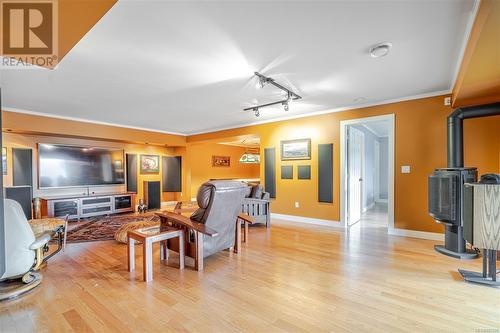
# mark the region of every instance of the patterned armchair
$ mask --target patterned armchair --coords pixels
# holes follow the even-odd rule
[[[242,206],[241,212],[246,214],[254,218],[255,223],[265,223],[267,228],[269,228],[271,224],[270,198],[270,194],[268,192],[264,192],[262,186],[259,184],[249,184],[246,190],[245,197],[243,201]]]

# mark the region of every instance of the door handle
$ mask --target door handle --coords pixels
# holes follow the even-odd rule
[[[362,180],[363,182],[363,178],[359,178],[360,183]]]

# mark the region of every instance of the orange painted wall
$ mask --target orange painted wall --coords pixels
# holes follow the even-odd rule
[[[446,118],[452,111],[451,107],[442,105],[444,96],[402,102],[296,119],[234,129],[188,137],[188,143],[216,141],[220,138],[252,134],[259,135],[261,139],[261,149],[274,146],[277,150],[277,197],[272,204],[272,212],[338,221],[340,217],[340,153],[339,149],[340,129],[340,121],[345,120],[387,114],[395,114],[396,129],[395,166],[395,228],[434,232],[442,231],[442,227],[434,222],[427,213],[427,176],[437,167],[446,167]],[[465,125],[465,160],[468,165],[479,167],[480,173],[489,172],[498,172],[500,163],[498,131],[500,127],[500,117],[494,117],[467,121]],[[317,203],[317,144],[334,142],[334,204]],[[312,159],[308,161],[284,162],[279,161],[280,140],[297,139],[300,138],[312,138]],[[280,166],[284,164],[310,164],[312,168],[312,177],[310,181],[300,180],[280,180]],[[401,165],[411,165],[412,174],[403,174],[399,172]],[[300,201],[300,208],[294,208],[294,201]],[[262,163],[260,174],[264,175]]]
[[[260,168],[259,164],[243,164],[238,162],[241,156],[246,150],[245,148],[211,143],[189,145],[187,148],[190,154],[190,162],[189,160],[191,175],[191,196],[195,198],[198,188],[202,183],[211,179],[238,178],[248,179],[251,178],[259,178],[260,172]],[[231,163],[230,167],[212,167],[212,155],[227,156],[231,156]]]
[[[108,142],[65,138],[45,136],[36,136],[21,134],[7,133],[3,133],[3,146],[8,149],[7,158],[7,175],[3,175],[4,186],[12,186],[12,148],[31,148],[33,152],[34,185],[37,181],[36,168],[37,170],[37,143],[61,143],[74,145],[91,146],[111,147],[124,149],[125,153],[138,154],[151,154],[163,156],[177,156],[174,148],[170,148],[147,145],[127,144],[112,142]],[[161,181],[161,163],[160,166],[160,174],[144,175],[138,174],[138,186],[137,199],[143,198],[143,181]],[[162,193],[162,201],[175,201],[181,199],[181,193]],[[116,186],[112,187],[105,187],[112,191],[116,190],[125,191],[125,186]],[[52,193],[63,190],[46,190],[41,193],[53,192]],[[79,189],[68,189],[78,194]],[[140,170],[139,162],[138,160],[137,170]]]
[[[259,167],[246,165],[231,169],[211,167],[211,155],[231,155],[233,167],[243,151],[240,147],[230,152],[233,147],[215,144],[222,139],[244,135],[259,135],[261,140],[261,148],[275,147],[279,155],[280,140],[312,138],[312,157],[311,161],[277,162],[277,199],[273,201],[272,210],[278,213],[337,221],[340,217],[339,201],[340,161],[339,142],[341,120],[395,113],[396,124],[395,227],[400,228],[425,231],[441,231],[442,227],[433,222],[427,214],[427,177],[435,167],[446,167],[446,119],[452,108],[443,105],[443,96],[378,106],[241,128],[187,137],[43,117],[4,112],[4,130],[5,146],[27,145],[33,148],[37,142],[70,142],[123,147],[128,152],[183,156],[183,193],[164,194],[163,201],[188,200],[193,197],[203,181],[212,178],[259,178]],[[500,172],[500,117],[469,120],[465,121],[465,160],[467,165],[479,167],[480,173]],[[317,202],[317,144],[334,142],[334,204],[322,204]],[[312,180],[280,180],[280,168],[282,164],[310,164],[312,168]],[[88,139],[52,137],[46,133],[56,133],[64,135],[92,136]],[[401,165],[412,165],[412,174],[398,173]],[[5,132],[7,130],[43,133],[39,135],[16,134]],[[159,175],[139,177],[140,187],[144,179],[159,180]],[[301,203],[299,209],[294,207],[295,200]],[[263,163],[260,167],[260,174],[264,174]],[[156,145],[145,145],[140,142],[150,142]],[[138,197],[143,197],[141,188]],[[8,176],[4,181],[9,184]]]

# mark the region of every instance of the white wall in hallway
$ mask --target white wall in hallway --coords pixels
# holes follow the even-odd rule
[[[388,166],[389,156],[388,158],[389,153],[388,138],[386,137],[382,137],[378,139],[380,146],[380,164],[379,173],[380,171],[379,177],[380,181],[379,186],[379,198],[383,200],[388,200],[388,180],[389,164]]]
[[[389,155],[388,137],[375,135],[376,132],[370,130],[363,125],[352,125],[364,133],[364,155],[363,184],[362,204],[364,210],[371,207],[377,200],[388,200],[388,185],[389,167],[388,163]],[[378,151],[379,157],[376,156],[377,151],[374,147],[377,142],[379,146]],[[374,164],[379,163],[378,167]],[[378,185],[376,183],[378,179]]]

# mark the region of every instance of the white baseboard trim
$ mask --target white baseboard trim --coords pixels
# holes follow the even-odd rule
[[[389,235],[408,237],[424,239],[440,241],[444,241],[444,234],[439,233],[427,232],[395,228],[390,228],[388,231]]]
[[[319,219],[299,216],[289,215],[283,214],[271,213],[271,218],[279,219],[288,221],[292,222],[309,224],[325,226],[338,229],[344,229],[344,225],[339,222],[339,221]]]

